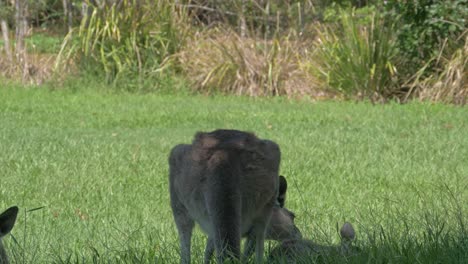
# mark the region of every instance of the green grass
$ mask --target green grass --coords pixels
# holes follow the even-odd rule
[[[60,47],[62,43],[64,36],[55,35],[51,35],[43,33],[38,33],[32,35],[26,39],[26,42],[31,52],[39,53],[43,53],[56,54],[60,51]]]
[[[55,54],[59,52],[61,44],[63,40],[63,36],[53,35],[48,34],[44,33],[35,33],[25,39],[26,44],[29,52],[36,53],[40,53]],[[3,38],[0,42],[0,47],[4,48],[3,47],[4,43]],[[13,39],[10,41],[14,41]]]
[[[346,261],[358,263],[462,263],[468,260],[467,202],[468,198],[468,109],[446,105],[413,103],[405,105],[391,104],[374,106],[366,103],[328,102],[317,103],[290,101],[283,99],[254,99],[234,97],[179,96],[164,94],[132,94],[85,90],[20,89],[12,87],[0,89],[0,210],[16,204],[22,209],[12,235],[3,239],[14,263],[178,263],[177,236],[169,204],[167,173],[167,157],[171,147],[178,143],[189,142],[196,131],[231,128],[254,131],[261,137],[275,140],[282,148],[281,173],[287,177],[290,186],[287,205],[297,215],[296,222],[306,236],[324,244],[339,243],[335,225],[347,220],[355,225],[362,254]],[[192,252],[197,263],[201,263],[205,238],[198,230],[193,240]],[[330,261],[340,263],[347,260],[335,255]]]

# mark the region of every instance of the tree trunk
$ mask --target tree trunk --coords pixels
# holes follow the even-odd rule
[[[28,67],[26,50],[25,41],[25,36],[27,32],[27,19],[26,15],[27,7],[27,0],[15,0],[15,14],[16,32],[15,36],[16,42],[15,53],[17,61],[22,70],[22,76],[24,81],[29,74]]]
[[[15,28],[16,26],[15,35],[16,44],[15,48],[16,56],[18,56],[20,52],[24,49],[24,34],[22,24],[22,19],[24,11],[23,10],[23,0],[15,0]]]
[[[246,37],[247,26],[246,21],[245,14],[246,10],[246,0],[242,0],[241,5],[241,10],[239,19],[240,27],[240,36],[242,37]]]
[[[72,18],[73,20],[72,3],[71,4],[70,0],[62,0],[63,7],[64,11],[64,16],[65,24],[68,25],[68,31],[69,33],[72,29],[72,22],[73,24]]]
[[[2,18],[0,22],[1,26],[2,34],[3,34],[4,46],[6,53],[8,62],[11,63],[13,60],[12,53],[10,45],[9,34],[9,30],[8,25],[6,20]]]
[[[68,19],[68,0],[62,0],[63,11],[64,15],[63,20],[64,18],[64,24],[67,25]],[[68,28],[68,32],[70,31]]]

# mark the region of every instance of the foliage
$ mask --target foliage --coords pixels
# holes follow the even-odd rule
[[[324,23],[339,23],[342,18],[342,14],[344,10],[352,10],[353,14],[353,22],[360,26],[365,26],[370,24],[378,9],[373,5],[367,6],[360,8],[350,8],[350,5],[339,5],[333,3],[323,10],[323,19]]]
[[[386,100],[394,96],[396,91],[395,87],[396,69],[393,61],[396,54],[395,39],[393,26],[375,12],[373,10],[365,20],[358,20],[354,9],[339,9],[339,23],[330,25],[319,25],[317,30],[318,36],[315,45],[315,51],[311,58],[310,66],[312,73],[324,81],[329,89],[336,90],[348,96],[358,96],[362,98],[368,98],[373,101],[380,100]]]
[[[325,10],[331,6],[352,7],[363,7],[371,4],[376,1],[370,0],[341,0],[337,1],[317,0],[255,0],[251,1],[239,0],[228,1],[210,0],[186,0],[181,2],[188,6],[191,14],[198,23],[206,25],[221,24],[228,25],[232,28],[237,28],[236,32],[240,34],[249,33],[251,38],[254,34],[271,37],[276,33],[280,32],[282,33],[294,30],[299,32],[307,29],[307,25],[315,21],[319,20]],[[245,21],[245,25],[250,31],[242,32],[241,26],[243,18]]]
[[[239,34],[247,33],[252,38],[254,34],[271,37],[278,32],[285,32],[291,30],[301,31],[307,23],[314,20],[317,16],[317,12],[314,1],[306,0],[291,0],[287,1],[279,0],[258,0],[250,1],[240,0],[230,1],[208,0],[186,0],[182,3],[189,7],[189,12],[198,24],[208,25],[219,24],[228,25]],[[247,30],[242,32],[242,20],[244,20]]]
[[[59,0],[27,0],[28,9],[30,13],[29,14],[29,18],[35,25],[40,26],[38,25],[44,26],[48,24],[56,23],[59,18],[63,15],[62,2]]]
[[[344,7],[353,7],[360,8],[362,7],[375,5],[375,3],[379,1],[375,0],[336,0],[332,1],[322,0],[317,0],[315,1],[323,7],[337,6]]]
[[[28,21],[35,26],[47,27],[49,25],[53,24],[57,24],[61,19],[63,14],[63,10],[62,1],[58,0],[23,0],[27,4],[28,14]],[[14,20],[14,5],[15,1],[2,0],[0,3],[0,17],[2,17],[12,24]],[[73,1],[77,2],[78,0]]]
[[[183,10],[176,7],[170,0],[147,0],[143,1],[131,0],[124,0],[116,4],[106,5],[100,8],[96,7],[90,16],[83,19],[77,33],[73,32],[65,39],[60,58],[66,60],[73,59],[81,69],[99,74],[104,73],[107,82],[115,84],[127,80],[138,80],[133,84],[128,81],[124,84],[131,85],[124,88],[131,90],[147,89],[148,81],[158,79],[163,69],[163,62],[170,55],[176,53],[184,42],[185,33],[183,23]]]
[[[4,20],[9,21],[10,18],[11,20],[11,16],[13,12],[13,8],[12,6],[7,3],[9,2],[4,1],[0,1],[0,18],[2,19],[6,19]]]
[[[454,50],[446,47],[438,54],[436,65],[442,65],[441,71],[434,73],[427,77],[427,68],[434,64],[433,61],[435,58],[426,63],[426,65],[420,69],[408,83],[410,90],[408,94],[414,94],[422,100],[427,100],[458,104],[463,105],[468,103],[468,30],[461,36],[465,38],[465,46]]]
[[[167,85],[173,80],[190,79],[194,90],[206,93],[222,92],[255,96],[284,95],[288,96],[336,97],[338,92],[349,98],[367,98],[374,101],[426,99],[463,104],[466,100],[465,85],[466,67],[462,60],[466,39],[468,0],[410,0],[406,1],[344,0],[335,1],[315,0],[257,0],[253,1],[185,0],[180,1],[158,0],[71,0],[74,22],[82,22],[63,41],[55,67],[60,82],[69,73],[96,79],[128,91],[151,91]],[[0,56],[0,67],[4,76],[22,76],[28,73],[46,72],[37,84],[50,77],[50,70],[35,65],[33,60],[41,63],[51,58],[40,57],[46,53],[56,53],[57,29],[56,25],[63,19],[63,2],[58,0],[26,0],[29,4],[29,19],[32,35],[25,40],[32,59],[23,70]],[[5,17],[13,24],[14,1],[0,1],[0,16]],[[18,69],[21,74],[11,74]]]
[[[421,0],[399,1],[394,0],[388,2],[386,6],[388,16],[394,19],[397,18],[399,24],[397,28],[399,55],[404,60],[404,64],[413,66],[402,68],[403,73],[410,76],[423,67],[428,68],[427,75],[434,71],[436,60],[432,59],[440,55],[438,54],[444,42],[448,40],[453,44],[462,48],[465,39],[459,37],[467,27],[468,0]],[[430,65],[425,65],[429,60],[433,60]]]

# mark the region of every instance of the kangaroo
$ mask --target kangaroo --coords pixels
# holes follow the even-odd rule
[[[302,235],[299,229],[295,225],[294,221],[295,217],[294,213],[285,208],[284,208],[287,186],[287,182],[284,176],[280,176],[280,181],[279,194],[277,198],[277,203],[275,203],[270,220],[266,230],[265,239],[268,240],[273,240],[284,241],[294,239],[301,239]],[[247,239],[244,249],[244,259],[248,259],[252,254],[255,249],[255,238],[251,231],[246,235]],[[209,263],[214,251],[214,242],[212,239],[208,239],[205,251],[204,263],[207,264]]]
[[[9,262],[8,257],[5,250],[1,240],[6,235],[11,231],[15,223],[17,216],[18,211],[18,207],[14,206],[15,207],[11,207],[2,213],[0,215],[0,264],[8,264]]]
[[[280,189],[286,191],[284,178],[279,178],[280,151],[279,146],[273,141],[259,139],[254,134],[235,130],[216,130],[212,132],[198,132],[195,136],[192,144],[181,144],[174,147],[169,156],[169,178],[171,205],[178,232],[181,251],[181,263],[186,264],[190,263],[191,255],[190,251],[192,230],[196,221],[208,238],[205,253],[205,263],[208,263],[214,250],[219,264],[228,259],[240,259],[240,242],[242,237],[248,238],[243,255],[248,255],[255,248],[257,262],[261,262],[263,258],[265,238],[280,239],[284,237],[296,238],[301,236],[294,224],[294,215],[282,207],[285,193],[279,194]],[[270,219],[273,214],[274,219],[270,224]]]
[[[335,254],[347,255],[351,255],[360,250],[351,244],[355,238],[355,231],[351,223],[345,222],[340,231],[341,241],[340,245],[333,246],[317,244],[310,240],[302,239],[293,239],[284,241],[278,246],[273,249],[272,250],[269,256],[269,263],[309,263],[311,258],[313,258]]]

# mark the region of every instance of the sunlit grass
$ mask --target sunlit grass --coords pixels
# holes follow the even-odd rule
[[[280,144],[282,151],[281,173],[287,177],[290,187],[286,206],[297,214],[296,222],[306,236],[326,245],[339,243],[336,226],[346,220],[354,224],[362,254],[347,261],[358,263],[409,263],[422,262],[463,263],[468,257],[467,212],[468,188],[468,136],[468,112],[466,108],[431,104],[385,105],[373,106],[367,103],[301,102],[282,99],[257,99],[237,97],[212,97],[153,94],[146,95],[98,92],[91,89],[55,91],[36,89],[2,88],[0,94],[0,210],[16,204],[21,210],[13,235],[3,239],[14,263],[177,263],[179,246],[169,204],[167,173],[167,154],[176,143],[189,142],[196,131],[229,128],[254,131],[258,136],[274,140]],[[197,231],[192,249],[197,263],[202,261],[205,236]],[[336,256],[331,261],[340,262],[344,259]]]

